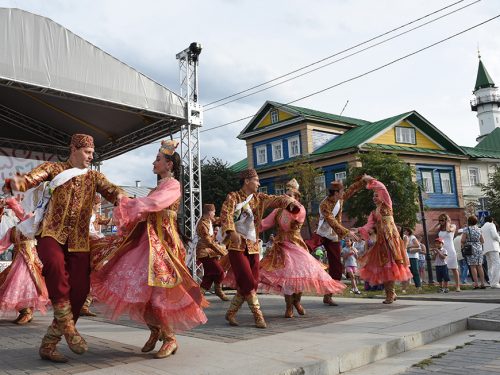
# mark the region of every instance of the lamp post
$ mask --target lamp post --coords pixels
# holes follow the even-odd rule
[[[432,270],[432,266],[430,252],[428,236],[426,223],[422,193],[422,189],[419,183],[418,185],[418,193],[420,212],[423,230],[424,235],[424,239],[426,247],[426,259],[428,275],[428,284],[432,284],[434,283]]]

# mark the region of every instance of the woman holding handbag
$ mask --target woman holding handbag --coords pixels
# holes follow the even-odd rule
[[[470,215],[467,220],[467,226],[463,232],[461,241],[463,253],[471,270],[471,274],[473,281],[473,285],[474,289],[486,289],[484,275],[482,265],[483,261],[482,248],[484,241],[481,230],[477,225],[478,221],[476,215]],[[481,284],[478,286],[478,273]],[[471,252],[467,249],[468,245],[472,248]]]

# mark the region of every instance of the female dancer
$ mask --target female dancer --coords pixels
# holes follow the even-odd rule
[[[312,293],[322,295],[341,292],[345,287],[345,285],[333,279],[324,270],[322,264],[309,253],[300,233],[305,217],[305,208],[298,202],[300,198],[299,185],[294,178],[287,185],[287,195],[295,199],[300,210],[297,214],[293,214],[286,210],[279,208],[272,211],[261,223],[261,230],[266,230],[276,225],[278,232],[274,239],[272,248],[260,262],[260,289],[265,292],[269,292],[284,295],[286,304],[285,318],[293,318],[293,306],[301,316],[306,312],[300,303],[303,292]]]
[[[48,294],[42,272],[42,264],[37,254],[35,246],[36,241],[25,238],[15,226],[8,230],[4,237],[0,241],[0,253],[14,243],[14,257],[11,265],[0,274],[0,315],[19,311],[19,315],[14,323],[22,325],[31,322],[34,310],[38,310],[45,314],[47,304],[49,303]],[[19,220],[23,220],[25,217],[24,211],[15,198],[9,198],[5,200],[6,208],[1,220],[7,219],[4,215],[14,215]]]
[[[444,247],[447,252],[446,262],[447,266],[452,272],[454,277],[455,285],[455,289],[457,292],[461,292],[460,284],[457,255],[456,250],[454,244],[454,234],[456,230],[456,225],[451,223],[451,218],[447,214],[443,213],[438,216],[438,222],[436,226],[439,230],[437,237],[438,236],[444,240]]]
[[[105,239],[94,243],[92,286],[95,296],[107,305],[113,319],[127,311],[132,319],[146,323],[152,333],[141,351],[146,352],[154,350],[157,341],[161,339],[163,344],[154,358],[164,358],[176,353],[178,346],[175,336],[175,331],[186,330],[206,322],[206,317],[201,308],[208,305],[201,293],[198,285],[192,278],[185,264],[185,249],[180,238],[176,222],[181,193],[179,181],[180,169],[180,156],[175,151],[178,141],[163,141],[153,165],[153,172],[159,176],[158,186],[146,197],[133,199],[123,198],[114,212],[114,218],[124,235],[121,239]]]
[[[369,230],[375,226],[377,229],[377,240],[374,246],[365,254],[359,259],[361,267],[360,272],[360,277],[368,282],[372,285],[383,283],[386,295],[386,299],[382,303],[388,304],[392,303],[396,300],[396,296],[394,286],[395,281],[406,281],[412,277],[409,267],[409,263],[405,245],[399,234],[393,219],[392,201],[386,188],[382,183],[370,176],[364,175],[362,178],[366,184],[366,188],[374,191],[373,200],[376,206],[375,210],[371,212],[366,225],[357,229],[366,241],[369,236]]]

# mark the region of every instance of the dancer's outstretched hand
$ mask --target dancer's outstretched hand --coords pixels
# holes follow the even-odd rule
[[[350,232],[350,236],[353,240],[357,242],[360,238],[358,234],[358,229],[356,228],[354,228],[349,231]]]
[[[365,173],[362,177],[362,180],[366,183],[367,183],[374,179],[374,178],[366,174]]]

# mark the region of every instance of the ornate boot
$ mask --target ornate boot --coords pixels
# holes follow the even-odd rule
[[[149,352],[155,349],[156,344],[157,342],[160,338],[160,327],[148,324],[148,326],[151,332],[149,338],[141,350],[143,352]]]
[[[293,295],[293,304],[297,311],[299,315],[305,315],[305,310],[301,304],[300,302],[301,300],[302,293],[296,293],[294,294]]]
[[[244,299],[242,295],[237,292],[235,296],[234,296],[228,309],[226,313],[225,318],[229,323],[232,326],[238,326],[239,324],[236,320],[235,318],[236,314],[240,308],[244,301]]]
[[[215,290],[215,294],[223,301],[229,301],[229,296],[228,298],[224,292],[223,293],[222,287],[220,283],[215,283],[214,286]]]
[[[395,300],[396,302],[396,295],[394,287],[394,281],[384,282],[384,288],[386,296],[386,299],[382,302],[385,304],[392,304]]]
[[[65,363],[69,361],[65,356],[58,352],[56,347],[57,343],[61,340],[62,334],[58,327],[56,320],[54,319],[50,326],[48,327],[47,332],[43,338],[41,345],[39,349],[39,355],[42,359],[60,363]]]
[[[267,325],[265,321],[261,310],[260,309],[260,304],[258,300],[256,292],[252,292],[246,299],[251,311],[253,314],[255,322],[255,326],[258,328],[267,328]]]
[[[285,295],[286,308],[284,317],[287,318],[293,318],[294,314],[293,313],[293,296],[291,295]]]
[[[90,310],[90,305],[92,304],[93,300],[92,296],[89,294],[86,299],[84,304],[81,309],[80,314],[82,316],[87,316],[94,317],[98,315],[96,314]]]
[[[24,325],[31,322],[33,319],[33,310],[30,308],[25,308],[19,311],[19,315],[14,322],[16,324],[20,325]]]
[[[64,302],[55,303],[53,304],[54,314],[55,319],[57,322],[59,330],[63,333],[69,347],[74,353],[79,354],[83,354],[88,350],[88,346],[86,342],[76,329],[71,310],[71,305],[69,301],[62,301]]]
[[[334,301],[332,297],[334,295],[331,293],[329,294],[325,294],[323,299],[323,303],[330,306],[338,306],[338,304]]]
[[[162,337],[163,343],[160,349],[154,356],[154,358],[159,359],[165,358],[176,353],[178,347],[174,333],[169,329],[160,329],[160,333]]]

